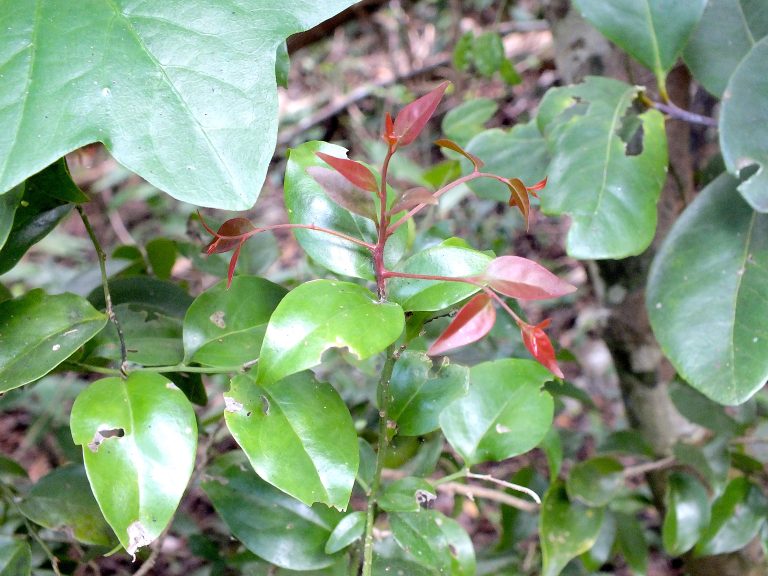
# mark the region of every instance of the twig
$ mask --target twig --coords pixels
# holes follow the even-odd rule
[[[673,118],[695,124],[698,124],[712,127],[716,127],[718,124],[716,120],[712,118],[694,113],[683,109],[671,102],[665,103],[653,101],[651,103],[653,108],[657,109]]]
[[[541,500],[537,493],[529,488],[521,485],[505,481],[494,477],[488,474],[479,474],[468,472],[466,477],[494,483],[503,487],[511,489],[528,495],[539,505],[541,504]]]
[[[676,463],[676,459],[672,456],[669,456],[662,459],[647,463],[625,468],[622,474],[624,478],[630,478],[648,473],[649,472],[665,469],[671,467]]]
[[[538,510],[539,506],[538,504],[521,499],[501,491],[481,486],[463,484],[458,482],[448,482],[437,486],[437,490],[450,494],[460,494],[472,498],[476,497],[497,502],[527,512],[534,512]]]
[[[108,284],[108,278],[106,270],[106,254],[102,248],[86,214],[82,206],[78,204],[77,210],[89,236],[97,254],[101,274],[101,278],[104,294],[106,311],[109,318],[115,326],[118,336],[120,347],[121,358],[120,371],[124,378],[127,374],[126,370],[127,364],[127,352],[124,335],[119,321],[114,311]]]

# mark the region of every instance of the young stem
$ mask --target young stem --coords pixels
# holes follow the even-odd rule
[[[392,233],[389,227],[390,220],[387,211],[387,179],[389,164],[392,157],[395,151],[394,147],[390,146],[382,164],[381,173],[381,182],[378,194],[379,198],[380,210],[378,228],[378,237],[376,245],[373,248],[373,256],[374,272],[376,279],[378,296],[382,300],[386,299],[386,270],[384,262],[384,253],[387,239]]]
[[[314,224],[301,224],[284,223],[261,227],[256,227],[252,230],[246,233],[234,236],[225,235],[221,235],[210,229],[207,230],[218,239],[227,240],[238,240],[252,236],[263,232],[281,229],[305,229],[319,232],[335,236],[356,244],[372,251],[375,247],[373,244],[332,229],[321,227]]]
[[[105,306],[108,317],[115,326],[119,340],[121,357],[120,372],[123,377],[126,377],[127,357],[127,350],[124,335],[119,321],[115,313],[113,308],[106,269],[106,254],[102,248],[98,240],[87,216],[82,206],[78,204],[76,207],[87,232],[97,254],[105,300]]]
[[[386,359],[380,377],[377,390],[377,395],[379,402],[379,431],[375,474],[372,483],[368,496],[367,511],[363,558],[362,576],[371,576],[373,557],[373,529],[376,507],[376,500],[380,486],[384,461],[389,444],[388,425],[389,385],[395,363],[397,359],[395,355],[395,345],[391,344],[386,351]]]

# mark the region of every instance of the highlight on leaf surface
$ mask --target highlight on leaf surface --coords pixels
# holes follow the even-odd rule
[[[565,378],[556,361],[554,349],[548,337],[544,331],[544,328],[548,327],[551,321],[548,319],[534,326],[523,322],[519,323],[523,340],[525,346],[534,358],[556,376],[559,378]]]
[[[401,110],[395,119],[389,137],[385,135],[385,139],[390,138],[394,140],[394,146],[406,146],[415,140],[421,132],[428,121],[434,113],[449,83],[445,81],[432,91],[407,105]]]
[[[491,298],[486,293],[479,293],[461,308],[447,328],[429,348],[428,355],[438,355],[455,348],[480,340],[491,330],[495,322],[496,316]]]
[[[378,193],[378,185],[375,177],[371,171],[364,165],[356,161],[344,158],[338,158],[322,152],[316,152],[317,156],[328,164],[356,187],[375,193]]]
[[[437,205],[438,201],[430,191],[424,187],[416,187],[407,190],[396,200],[389,212],[393,214],[412,209],[421,204],[432,205]]]
[[[488,282],[490,287],[500,293],[513,298],[532,300],[555,298],[569,294],[576,291],[576,287],[562,280],[542,266],[531,260],[516,256],[501,256],[492,261],[481,278]]]
[[[472,162],[475,172],[479,171],[484,166],[484,162],[474,155],[468,152],[455,142],[449,139],[439,139],[434,142],[438,146],[452,150],[460,154]]]

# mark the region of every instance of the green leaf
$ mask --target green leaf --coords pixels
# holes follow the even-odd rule
[[[155,238],[146,244],[147,256],[154,275],[161,279],[166,280],[170,279],[172,270],[177,257],[177,250],[175,241],[165,238]]]
[[[31,382],[50,372],[102,329],[107,321],[107,317],[93,308],[86,300],[73,294],[47,295],[37,288],[16,299],[0,302],[0,392],[4,392]]]
[[[144,366],[174,366],[183,360],[182,338],[182,322],[178,319],[155,312],[146,310],[135,304],[123,304],[112,307],[120,323],[126,344],[128,360]],[[87,344],[85,356],[86,360],[101,358],[116,361],[121,361],[120,342],[115,325],[110,323]]]
[[[0,576],[30,576],[32,559],[30,545],[25,541],[18,540],[0,544]]]
[[[114,535],[103,517],[96,501],[92,495],[85,469],[82,465],[69,464],[56,469],[48,474],[37,482],[19,504],[21,512],[32,521],[47,528],[55,530],[64,529],[81,543],[113,547],[115,543]]]
[[[230,390],[225,395],[225,416],[228,428],[261,478],[308,505],[319,502],[341,509],[347,508],[358,467],[359,455],[357,437],[351,416],[342,399],[330,384],[317,382],[310,372],[303,372],[286,378],[275,385],[266,388],[259,386],[250,375],[239,375],[232,380]]]
[[[721,436],[701,447],[682,443],[678,443],[673,447],[673,451],[677,465],[686,467],[695,471],[700,479],[706,482],[710,490],[715,493],[719,493],[727,483],[731,468],[731,458],[728,437]]]
[[[230,0],[213,4],[177,0],[141,8],[125,1],[90,0],[78,5],[20,3],[10,0],[0,2],[4,31],[0,44],[0,65],[4,73],[0,133],[8,134],[0,146],[0,191],[8,190],[63,155],[87,143],[103,142],[119,162],[182,201],[232,210],[249,209],[257,197],[274,150],[277,126],[276,53],[289,35],[311,27],[353,4],[353,0],[333,0],[320,4],[278,4],[265,0],[243,4]]]
[[[210,479],[201,484],[216,510],[236,538],[242,542],[250,551],[269,562],[283,568],[304,571],[323,568],[332,565],[337,557],[325,553],[325,546],[334,528],[342,518],[339,513],[321,505],[310,508],[292,497],[286,495],[260,479],[243,460],[241,453],[233,452],[218,458],[208,470]]]
[[[598,456],[574,465],[569,474],[566,485],[569,498],[573,500],[577,500],[589,506],[599,507],[604,506],[613,500],[624,488],[623,465],[616,459],[606,456]]]
[[[564,455],[562,442],[559,431],[553,425],[549,430],[539,445],[539,446],[546,456],[549,470],[549,476],[551,481],[557,478],[561,469]]]
[[[399,435],[417,436],[429,433],[439,428],[439,417],[444,408],[454,400],[466,394],[468,389],[469,371],[465,366],[446,364],[441,365],[434,374],[429,374],[433,364],[428,356],[422,352],[404,351],[395,365],[390,381],[389,390],[391,396],[389,407],[388,418],[397,423]]]
[[[487,98],[475,98],[466,101],[452,109],[444,117],[441,124],[442,132],[447,138],[456,142],[462,146],[466,146],[467,142],[475,136],[483,131],[485,123],[489,121],[497,111],[498,106],[494,100]]]
[[[671,473],[667,481],[666,510],[662,530],[662,539],[664,548],[670,556],[680,556],[692,548],[699,539],[710,520],[710,507],[705,487],[692,475],[679,472]]]
[[[737,477],[730,482],[721,496],[713,503],[711,511],[711,521],[694,550],[695,555],[700,556],[723,554],[741,549],[751,541],[765,524],[768,513],[768,502],[760,487],[754,484],[744,477]]]
[[[15,214],[20,205],[23,194],[25,189],[24,185],[18,185],[5,194],[0,196],[0,251],[3,248],[11,232],[13,226]]]
[[[534,119],[527,123],[517,125],[506,131],[496,128],[481,132],[467,143],[466,150],[485,162],[484,171],[508,177],[516,177],[530,185],[543,179],[547,174],[547,169],[550,159],[545,141]],[[479,196],[507,203],[510,196],[509,187],[493,179],[484,178],[471,181],[467,185]],[[467,174],[471,169],[471,162],[464,160],[462,164],[462,171]],[[541,194],[549,194],[546,189]]]
[[[287,42],[283,42],[278,47],[276,52],[275,71],[277,85],[284,88],[288,88],[288,77],[290,69],[290,59],[287,44]]]
[[[226,281],[221,281],[198,296],[188,309],[184,321],[184,345],[185,359],[209,366],[237,366],[257,359],[269,318],[287,291],[280,286],[262,278],[250,276],[235,276],[230,289],[226,289]]]
[[[663,86],[666,74],[673,66],[702,15],[707,0],[687,0],[683,2],[668,2],[664,0],[614,0],[607,2],[600,0],[574,0],[582,15],[604,35],[654,72],[660,86]]]
[[[690,39],[683,53],[685,61],[695,78],[712,94],[722,97],[729,79],[741,61],[758,41],[768,34],[768,12],[760,1],[756,2],[748,0],[709,0],[696,30]]]
[[[141,309],[183,319],[193,299],[188,293],[175,283],[147,276],[133,276],[124,278],[112,278],[108,284],[113,306],[124,304],[134,304]],[[87,297],[93,306],[101,310],[105,310],[104,287],[98,286]]]
[[[460,278],[478,275],[484,271],[493,259],[488,254],[474,250],[449,239],[438,245],[426,249],[412,256],[396,267],[395,271],[413,274],[425,274]],[[446,308],[463,300],[480,290],[478,286],[463,282],[424,280],[394,277],[388,283],[388,295],[393,301],[399,303],[406,311],[434,311]]]
[[[671,383],[669,387],[670,396],[677,410],[689,421],[714,431],[722,436],[735,436],[739,431],[740,427],[738,422],[728,415],[722,406],[703,395],[684,382],[677,380]]]
[[[257,380],[264,385],[271,384],[289,375],[320,364],[323,353],[330,348],[345,348],[362,360],[382,351],[400,336],[404,327],[404,316],[402,308],[396,304],[379,301],[370,291],[356,284],[326,280],[315,280],[301,285],[286,295],[274,311],[268,325],[261,350]],[[374,326],[375,330],[365,329]]]
[[[496,32],[486,32],[475,38],[472,49],[472,55],[475,68],[482,76],[490,77],[500,69],[502,63],[505,59],[504,48],[500,35]]]
[[[404,512],[391,514],[389,518],[393,535],[399,546],[411,554],[416,561],[423,566],[435,569],[441,574],[448,574],[452,576],[473,576],[477,570],[474,551],[470,537],[456,521],[434,510],[422,510],[418,512]]]
[[[470,369],[470,386],[468,394],[450,404],[440,415],[440,425],[447,439],[469,465],[487,461],[498,461],[524,453],[538,445],[551,426],[553,415],[553,401],[551,396],[542,390],[543,384],[552,378],[551,373],[535,361],[508,359],[479,364]]]
[[[764,295],[768,280],[768,217],[753,211],[736,192],[736,181],[728,175],[722,175],[710,184],[688,207],[671,230],[653,263],[649,276],[646,301],[653,330],[664,352],[682,377],[698,391],[717,402],[730,405],[743,403],[762,387],[768,377],[768,330],[763,319],[768,315],[768,303]]]
[[[590,549],[599,535],[604,513],[603,508],[591,508],[577,502],[569,501],[564,485],[560,482],[556,482],[548,490],[543,500],[540,519],[540,538],[543,556],[543,567],[542,576],[557,576],[570,560]]]
[[[667,150],[663,116],[657,110],[649,110],[637,116],[642,130],[642,153],[627,156],[627,147],[618,134],[633,102],[639,92],[637,88],[612,79],[589,77],[584,84],[549,90],[541,103],[538,119],[539,127],[545,135],[552,154],[547,188],[541,193],[541,207],[545,213],[553,215],[568,214],[572,220],[567,240],[567,252],[575,258],[622,258],[640,253],[650,244],[657,226],[656,204],[666,176]]]
[[[397,480],[387,485],[377,500],[378,507],[388,512],[418,512],[424,506],[435,500],[436,496],[436,492],[430,483],[422,478],[412,477],[406,477]]]
[[[729,82],[724,95],[719,123],[720,129],[720,145],[727,169],[733,174],[746,176],[737,188],[752,207],[761,212],[768,212],[768,134],[760,128],[768,122],[768,37],[764,37],[750,51],[735,70]],[[757,172],[751,172],[756,166]]]
[[[346,515],[336,526],[330,536],[325,546],[325,552],[328,554],[333,554],[345,548],[362,537],[365,529],[366,517],[366,512],[357,511]]]
[[[619,548],[626,561],[627,565],[635,576],[647,576],[648,572],[648,565],[649,547],[644,532],[643,526],[634,515],[623,513],[619,513],[615,514],[617,529],[617,536],[616,540]]]
[[[91,384],[79,394],[72,408],[70,425],[74,442],[82,446],[84,461],[91,487],[104,516],[129,554],[134,554],[138,548],[149,544],[160,535],[170,521],[184,492],[194,465],[197,441],[197,428],[194,411],[183,393],[170,381],[158,374],[134,372],[125,380],[118,378],[105,378]]]
[[[346,149],[335,145],[313,140],[290,151],[285,176],[285,204],[290,222],[296,224],[310,224],[334,230],[371,243],[376,241],[375,225],[371,220],[351,213],[329,198],[319,183],[307,172],[307,168],[314,166],[327,167],[326,163],[315,155],[317,151],[338,157],[345,157]],[[322,232],[307,230],[294,230],[296,239],[310,258],[330,271],[348,276],[373,280],[373,264],[371,252],[365,248]],[[385,262],[390,268],[403,256],[407,243],[407,227],[401,226],[395,234],[389,238],[385,254]]]

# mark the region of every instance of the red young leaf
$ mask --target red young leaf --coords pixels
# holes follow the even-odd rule
[[[545,177],[545,178],[538,182],[532,186],[526,188],[531,194],[538,198],[538,196],[535,192],[542,189],[546,186],[548,177]]]
[[[391,114],[387,111],[385,118],[385,123],[384,130],[382,136],[383,140],[391,147],[397,143],[397,139],[394,134],[394,126]]]
[[[450,350],[476,341],[482,338],[490,331],[494,324],[496,316],[491,298],[487,294],[479,293],[461,308],[444,332],[432,345],[427,352],[428,355],[438,355]]]
[[[208,254],[228,252],[237,246],[243,241],[248,238],[249,233],[256,229],[247,218],[237,217],[226,221],[220,226],[217,232],[213,232],[203,221],[203,225],[208,232],[214,235],[214,239],[205,247],[203,251]]]
[[[331,156],[322,152],[316,152],[316,155],[336,170],[350,182],[355,186],[363,190],[369,191],[374,193],[378,193],[378,185],[375,177],[371,171],[364,165],[353,160]]]
[[[489,265],[482,277],[488,282],[491,288],[504,295],[515,298],[533,300],[555,298],[574,292],[576,288],[558,277],[542,266],[531,260],[516,256],[503,256],[494,259]]]
[[[535,326],[524,323],[520,325],[523,341],[525,346],[534,358],[557,377],[562,379],[564,376],[556,361],[554,349],[544,330],[550,323],[550,320],[546,320]]]
[[[435,111],[449,83],[446,81],[427,94],[405,106],[399,113],[395,119],[392,133],[397,140],[397,145],[402,146],[406,146],[415,140]]]
[[[320,184],[330,199],[349,211],[375,221],[377,219],[375,206],[372,195],[368,192],[358,188],[337,171],[318,166],[309,166],[306,171],[314,180]]]
[[[228,290],[231,286],[237,261],[242,247],[245,241],[243,239],[234,251],[232,256],[230,262],[228,269],[227,288]]]
[[[485,164],[476,156],[468,152],[455,142],[448,139],[439,139],[434,142],[438,146],[450,149],[462,155],[472,162],[474,167],[474,171],[479,171]]]
[[[406,191],[398,198],[390,211],[393,214],[413,208],[421,204],[437,205],[438,201],[428,189],[424,187],[416,187]]]
[[[511,193],[509,202],[509,206],[517,206],[523,218],[526,225],[526,230],[528,229],[530,208],[530,201],[526,187],[519,178],[511,178],[506,181]]]

